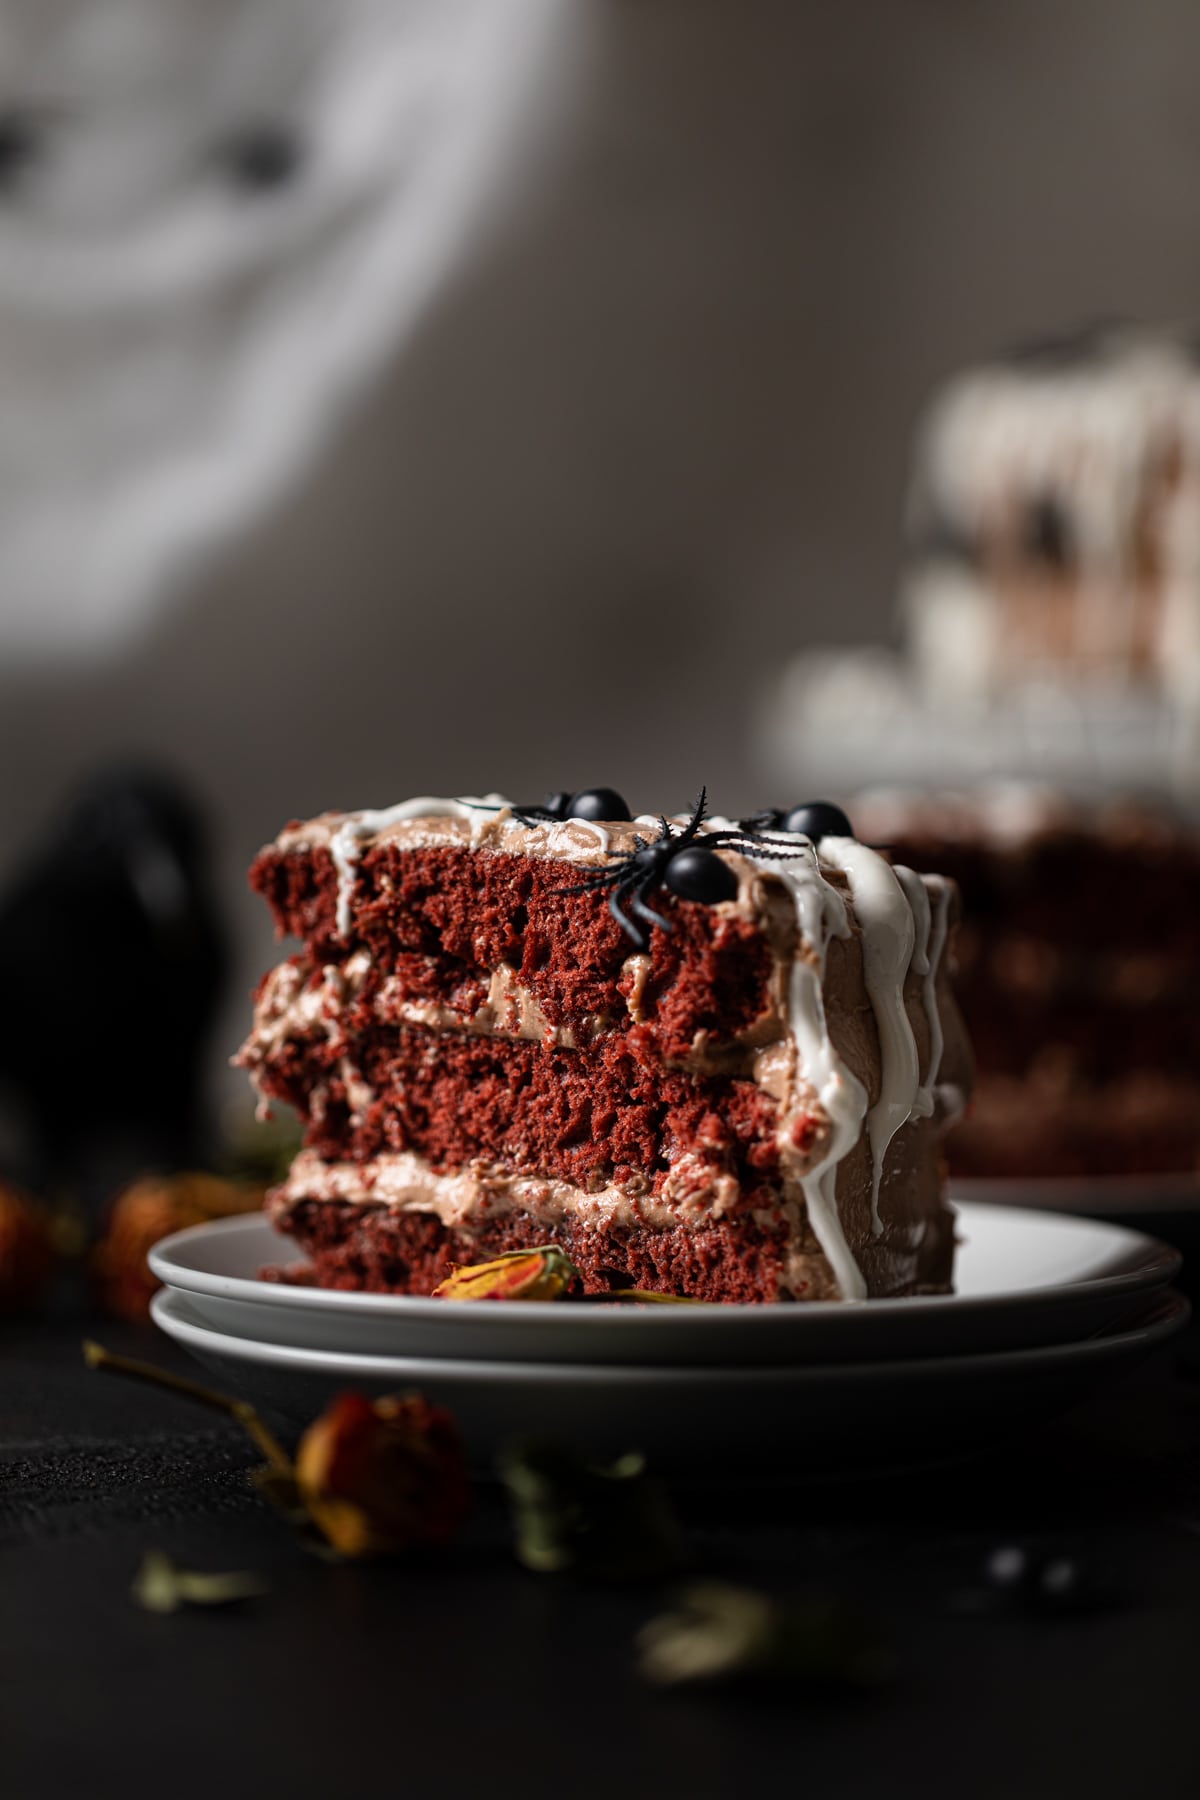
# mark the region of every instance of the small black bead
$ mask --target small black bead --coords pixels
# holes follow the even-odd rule
[[[570,816],[569,810],[571,795],[564,790],[546,793],[543,804],[543,810],[556,820],[563,820]]]
[[[798,805],[787,812],[782,821],[782,829],[788,832],[802,834],[817,842],[826,837],[854,837],[853,826],[844,811],[832,803],[819,801]]]
[[[1070,1612],[1086,1609],[1092,1602],[1091,1588],[1085,1572],[1073,1558],[1067,1555],[1047,1556],[1040,1564],[1036,1572],[1035,1603],[1041,1610],[1051,1612]]]
[[[577,792],[570,797],[566,816],[589,821],[625,821],[632,817],[627,803],[621,795],[614,790],[601,787]]]
[[[717,853],[698,844],[692,844],[675,855],[668,863],[664,877],[666,886],[680,897],[712,905],[736,898],[738,887],[737,876]]]
[[[266,193],[287,185],[296,177],[303,160],[303,148],[299,137],[288,126],[265,124],[245,131],[226,146],[221,155],[222,165],[235,184],[249,193]]]

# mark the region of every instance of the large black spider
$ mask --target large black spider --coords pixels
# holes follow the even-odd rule
[[[640,952],[649,947],[648,927],[657,925],[670,934],[675,930],[672,922],[646,904],[646,896],[661,884],[682,898],[713,905],[737,897],[737,876],[715,852],[719,848],[737,849],[758,859],[785,860],[796,856],[796,845],[738,828],[701,831],[707,812],[706,788],[702,791],[687,825],[679,826],[660,816],[660,834],[649,841],[636,833],[632,850],[616,856],[612,862],[586,876],[580,883],[564,890],[570,894],[610,889],[608,904],[611,915]],[[622,910],[622,902],[627,902],[628,912]]]

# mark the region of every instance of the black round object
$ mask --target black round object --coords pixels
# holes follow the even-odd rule
[[[733,871],[714,851],[693,843],[671,858],[667,866],[664,879],[667,887],[680,897],[712,905],[736,898],[738,887],[737,878]]]
[[[33,116],[16,110],[0,113],[0,189],[6,189],[15,185],[17,181],[38,158],[41,146],[41,135],[37,121]]]
[[[628,804],[620,794],[609,788],[598,787],[579,791],[572,795],[568,805],[567,816],[588,821],[624,821],[632,817]]]
[[[263,194],[286,186],[298,176],[304,157],[303,146],[297,134],[287,125],[265,123],[247,129],[224,149],[222,160],[230,179],[246,193]]]
[[[543,804],[543,810],[556,820],[562,820],[571,816],[570,811],[571,795],[566,791],[555,791],[546,793]]]
[[[788,832],[802,834],[817,842],[826,837],[854,837],[854,831],[850,821],[842,809],[829,802],[817,801],[798,805],[787,812],[782,821],[782,829]]]

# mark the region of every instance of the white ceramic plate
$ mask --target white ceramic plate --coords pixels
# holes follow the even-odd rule
[[[474,1468],[488,1468],[498,1448],[515,1437],[534,1434],[568,1442],[595,1456],[641,1448],[655,1466],[720,1477],[752,1471],[789,1470],[814,1474],[968,1452],[1058,1413],[1137,1362],[1187,1321],[1188,1303],[1172,1292],[1149,1295],[1137,1324],[1080,1342],[989,1354],[823,1366],[696,1369],[631,1365],[488,1362],[343,1354],[241,1338],[209,1329],[197,1319],[185,1295],[161,1290],[151,1308],[157,1324],[226,1383],[262,1407],[296,1422],[308,1422],[336,1391],[351,1387],[373,1392],[416,1389],[455,1412]]]
[[[984,1205],[961,1205],[955,1295],[884,1301],[771,1306],[642,1307],[460,1302],[293,1287],[257,1279],[261,1267],[295,1260],[295,1248],[260,1215],[241,1216],[184,1231],[162,1240],[150,1254],[151,1269],[168,1287],[186,1293],[190,1317],[222,1333],[334,1352],[528,1361],[729,1365],[830,1362],[1002,1350],[1073,1340],[1121,1324],[1151,1288],[1166,1286],[1179,1271],[1179,1254],[1148,1237],[1110,1224]]]

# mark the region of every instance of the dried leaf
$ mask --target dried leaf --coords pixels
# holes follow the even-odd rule
[[[213,1573],[183,1569],[162,1551],[153,1550],[146,1553],[134,1579],[131,1591],[135,1602],[146,1610],[162,1614],[173,1613],[185,1605],[214,1606],[232,1604],[259,1597],[269,1591],[267,1583],[252,1571]]]
[[[543,1574],[569,1571],[604,1580],[632,1580],[653,1578],[678,1571],[686,1559],[683,1536],[664,1491],[646,1475],[644,1457],[633,1451],[606,1466],[588,1463],[571,1450],[558,1445],[528,1441],[510,1446],[499,1459],[498,1470],[510,1498],[517,1557],[527,1568]]]
[[[554,1245],[530,1250],[506,1253],[489,1262],[459,1267],[434,1291],[434,1297],[459,1300],[505,1300],[552,1301],[561,1298],[571,1284],[579,1278],[579,1272],[564,1252]]]
[[[718,1581],[692,1584],[679,1594],[677,1608],[650,1620],[639,1635],[639,1665],[645,1679],[666,1686],[763,1679],[831,1688],[857,1688],[874,1685],[890,1672],[890,1663],[862,1621],[835,1600],[818,1599],[785,1607],[759,1591]]]

